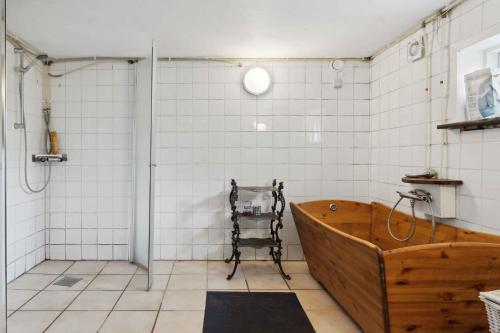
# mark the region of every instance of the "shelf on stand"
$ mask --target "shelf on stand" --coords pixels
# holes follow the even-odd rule
[[[258,192],[274,192],[278,190],[276,187],[272,186],[242,186],[237,188],[241,191]]]
[[[446,179],[430,178],[419,178],[403,177],[401,181],[405,183],[420,184],[442,185],[462,185],[463,181],[461,180]]]
[[[278,218],[278,216],[274,213],[271,212],[267,213],[263,213],[260,215],[244,215],[241,213],[237,213],[239,219],[242,220],[277,220]]]
[[[458,129],[461,131],[465,131],[480,130],[494,128],[500,128],[500,117],[495,117],[493,118],[483,119],[458,122],[443,124],[437,125],[437,129]]]
[[[239,187],[233,178],[231,181],[231,191],[229,195],[229,200],[231,208],[231,220],[233,223],[233,228],[231,237],[232,245],[232,250],[231,257],[224,261],[228,263],[234,260],[234,266],[232,272],[226,277],[229,281],[234,275],[238,266],[240,263],[241,247],[252,247],[258,249],[269,247],[269,254],[274,262],[278,267],[281,274],[284,278],[289,280],[290,276],[284,272],[281,262],[281,258],[283,254],[282,240],[280,237],[280,231],[283,227],[283,213],[285,209],[286,203],[283,192],[284,187],[282,181],[278,184],[274,178],[271,186],[253,186]],[[238,197],[240,191],[261,192],[272,192],[270,212],[263,213],[259,215],[249,214],[251,215],[244,215],[238,211],[237,206]],[[244,220],[256,220],[267,221],[269,224],[269,237],[261,238],[240,238],[240,222]]]
[[[277,242],[274,239],[270,238],[240,238],[238,242],[239,247],[251,247],[259,249],[261,248],[268,247],[273,247],[278,246]]]

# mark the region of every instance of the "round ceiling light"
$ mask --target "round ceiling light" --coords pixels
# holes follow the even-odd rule
[[[251,94],[257,96],[262,94],[268,91],[271,82],[271,78],[268,72],[264,69],[260,67],[254,67],[247,71],[244,76],[243,81],[243,85],[246,91]]]

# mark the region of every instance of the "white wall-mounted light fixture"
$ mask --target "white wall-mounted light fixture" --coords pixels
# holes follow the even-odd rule
[[[334,79],[334,88],[342,88],[343,84],[343,77],[342,79],[343,74],[343,70],[345,66],[345,64],[343,60],[339,59],[330,62],[330,67],[334,73],[337,75]]]
[[[245,90],[249,93],[253,95],[258,96],[263,94],[269,90],[271,82],[271,78],[268,72],[264,69],[260,67],[253,67],[245,73],[243,80],[243,85]]]

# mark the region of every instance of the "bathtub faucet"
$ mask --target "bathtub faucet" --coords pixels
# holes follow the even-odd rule
[[[392,238],[401,242],[407,241],[413,237],[415,233],[416,227],[415,204],[417,201],[421,202],[425,202],[428,204],[431,215],[432,222],[432,226],[431,235],[429,243],[433,243],[435,234],[435,219],[432,204],[432,195],[428,192],[421,189],[415,189],[408,192],[404,192],[396,191],[400,197],[399,199],[393,207],[390,212],[387,221],[387,227],[388,231]],[[410,201],[410,205],[412,212],[412,219],[411,223],[410,230],[406,236],[402,238],[400,238],[394,234],[391,228],[391,220],[393,213],[398,205],[403,199],[407,199]]]

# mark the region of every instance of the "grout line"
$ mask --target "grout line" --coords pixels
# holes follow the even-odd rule
[[[74,303],[77,298],[79,298],[82,293],[87,290],[88,286],[96,279],[109,262],[110,261],[106,261],[106,262],[103,266],[90,282],[86,285],[84,289],[78,291],[78,293],[73,299],[65,308],[65,309],[60,312],[58,316],[49,324],[45,330],[43,330],[43,333],[47,331],[58,318]],[[74,262],[70,267],[72,267],[76,262],[75,260]],[[65,272],[70,268],[68,267],[68,268]]]
[[[101,274],[104,270],[112,261],[106,261],[102,267],[82,290],[78,290],[77,294],[73,299],[56,317],[43,332],[46,332],[64,312],[79,311],[98,311],[102,312],[107,311],[108,313],[106,317],[102,322],[98,330],[101,330],[111,313],[118,310],[115,310],[118,303],[131,283],[134,277],[147,276],[143,274],[136,274],[139,270],[137,267],[133,274],[115,274],[118,275],[131,275],[131,277],[114,304],[111,310],[97,310],[93,309],[87,310],[67,310],[83,292],[88,290],[89,286],[100,276],[107,276],[107,274]],[[156,311],[156,315],[151,332],[153,332],[156,326],[166,295],[174,268],[177,261],[173,261],[172,264],[172,269],[170,270],[170,274],[160,274],[169,276],[162,294],[162,299],[158,308]],[[75,265],[78,261],[73,261],[61,274],[44,274],[47,275],[57,275],[56,278],[41,290],[40,290],[20,307],[11,314],[11,315],[18,311],[23,306],[47,288],[55,281],[67,273],[67,271]],[[247,274],[242,266],[242,275],[245,281],[246,287],[246,292],[251,292],[247,279]],[[301,289],[292,289],[286,280],[280,275],[281,279],[284,280],[287,286],[288,290],[294,292]],[[140,310],[135,309],[131,310],[119,310],[120,311],[152,312],[154,310]],[[208,292],[208,280],[209,276],[208,271],[208,262],[206,266],[207,288],[203,291]],[[43,309],[41,310],[28,310],[31,311],[47,311]],[[95,275],[93,274],[77,274],[80,275]],[[179,311],[177,310],[164,310],[167,311]],[[254,292],[259,292],[259,290],[255,290]],[[64,291],[72,291],[70,290],[61,290]],[[192,310],[196,312],[200,310]]]
[[[172,274],[169,274],[169,276],[167,282],[163,291],[162,300],[161,302],[155,318],[151,331],[151,333],[153,333],[160,314],[164,299],[165,299],[166,293]],[[171,273],[173,272],[174,262],[172,265],[172,268],[170,272]],[[154,282],[154,274],[153,276],[153,284]]]
[[[112,308],[109,312],[108,314],[99,327],[97,331],[98,332],[101,330],[104,324],[107,320],[111,314],[114,310],[117,304],[130,284],[135,274],[133,274],[127,284],[122,291],[120,295],[117,299]],[[136,270],[137,272],[137,269]]]
[[[10,314],[8,317],[12,316],[15,312],[22,311],[20,309],[32,300],[37,296],[55,281],[62,277],[64,273],[65,272],[76,263],[75,262],[74,260],[73,263],[61,273],[59,274],[52,274],[44,273],[41,275],[57,275],[57,277],[48,284],[42,289],[40,290],[36,290],[37,292],[30,298]],[[40,263],[31,269],[30,270],[30,271],[34,269],[36,267],[45,262],[49,262],[51,260],[45,260]],[[32,290],[30,289],[10,289],[13,290]],[[40,274],[38,273],[29,273],[29,271],[24,273],[26,274]],[[9,309],[6,310],[9,311]]]

